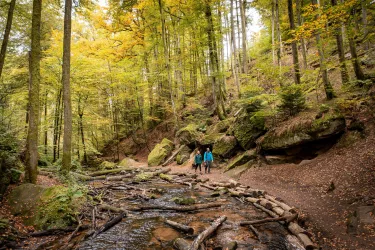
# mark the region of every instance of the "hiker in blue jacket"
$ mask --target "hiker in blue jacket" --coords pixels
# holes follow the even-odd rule
[[[209,148],[207,148],[206,152],[204,154],[205,169],[205,173],[210,173],[210,168],[212,164],[214,159],[213,160],[213,156],[212,153]]]

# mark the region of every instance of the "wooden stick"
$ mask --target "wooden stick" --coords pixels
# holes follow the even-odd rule
[[[262,242],[259,231],[253,226],[251,225],[249,225],[249,227],[254,233],[258,239],[261,244]]]
[[[288,205],[284,203],[277,200],[275,200],[277,199],[269,195],[265,195],[265,198],[271,201],[281,207],[283,210],[288,211],[292,210],[292,208]]]
[[[216,188],[205,184],[201,184],[199,185],[208,189],[213,190],[214,190],[215,192]]]
[[[169,220],[165,220],[165,222],[166,224],[171,226],[172,227],[182,231],[189,234],[193,234],[194,233],[194,229],[192,227],[181,224],[180,223]]]
[[[159,205],[155,205],[143,206],[136,208],[131,208],[127,210],[134,211],[153,210],[171,210],[183,212],[195,211],[196,210],[211,208],[215,207],[219,207],[223,205],[223,203],[210,203],[206,204],[198,204],[186,206],[170,206],[164,205],[166,206]]]
[[[193,242],[189,249],[190,250],[198,250],[200,245],[204,242],[204,240],[217,230],[217,229],[227,218],[226,216],[222,216],[220,217],[214,221],[212,225],[205,230],[200,234],[198,236]]]
[[[122,171],[129,171],[133,169],[127,168],[119,168],[117,169],[105,170],[93,172],[88,174],[90,176],[98,176],[110,174],[114,173],[118,173]]]
[[[273,212],[256,203],[253,203],[254,206],[269,214],[271,217],[278,218],[279,216]]]
[[[288,223],[296,219],[297,218],[297,214],[292,214],[294,215],[281,217],[275,218],[269,218],[258,220],[248,221],[244,221],[240,222],[240,224],[241,226],[248,225],[260,224],[270,222],[286,221]]]
[[[98,230],[94,233],[92,237],[94,238],[98,235],[106,231],[117,224],[117,223],[121,222],[123,217],[126,217],[127,214],[126,213],[122,213],[112,219],[108,221]]]
[[[68,227],[66,228],[49,229],[47,230],[34,232],[29,234],[29,236],[34,237],[40,237],[53,235],[57,235],[66,233],[75,231],[76,227]],[[79,230],[84,230],[89,228],[89,226],[87,225],[82,225]]]
[[[125,209],[120,208],[108,205],[109,204],[102,204],[98,206],[99,210],[106,210],[111,211],[117,213],[126,213]]]

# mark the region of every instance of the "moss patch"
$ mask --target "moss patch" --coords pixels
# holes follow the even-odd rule
[[[112,169],[116,168],[116,164],[114,162],[104,161],[100,164],[100,169]]]
[[[233,159],[227,166],[225,171],[228,171],[238,166],[240,166],[252,160],[255,160],[257,157],[256,150],[255,149],[247,151]]]
[[[161,173],[160,175],[159,173],[159,177],[163,180],[168,181],[168,182],[172,180],[172,177],[166,174]]]
[[[185,127],[181,129],[176,133],[176,137],[179,138],[181,144],[187,145],[190,147],[194,147],[196,142],[200,140],[199,139],[204,135],[202,133],[198,131],[198,126],[194,124],[190,124]]]
[[[214,144],[213,151],[212,153],[216,156],[222,157],[224,158],[228,158],[232,156],[235,150],[237,143],[237,141],[235,137],[233,136],[223,136]]]
[[[137,175],[136,175],[134,179],[137,182],[144,182],[149,180],[152,179],[153,175],[152,173],[141,173]]]
[[[190,197],[175,197],[170,200],[173,201],[175,203],[179,205],[191,205],[196,203],[196,200],[194,198]]]

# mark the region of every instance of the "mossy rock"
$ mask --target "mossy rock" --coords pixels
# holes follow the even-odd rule
[[[235,152],[237,144],[237,141],[235,137],[233,136],[223,136],[214,144],[212,153],[213,153],[214,156],[224,158],[230,158]]]
[[[298,124],[289,125],[288,122],[293,123],[293,121],[288,121],[280,126],[266,133],[263,138],[258,142],[262,150],[266,151],[275,150],[279,150],[291,148],[298,146],[304,145],[304,144],[329,138],[336,136],[344,132],[346,126],[344,117],[339,114],[333,114],[329,113],[320,118],[314,120],[314,118],[306,119],[302,121]]]
[[[116,163],[107,161],[103,161],[100,165],[100,169],[112,169],[116,168]]]
[[[207,131],[208,134],[215,134],[222,133],[226,133],[234,121],[236,119],[232,118],[228,118],[228,119],[220,121],[212,126],[209,127]]]
[[[177,164],[181,165],[185,163],[185,162],[189,160],[190,156],[190,155],[192,151],[188,146],[184,145],[180,152],[177,154],[176,159]]]
[[[214,133],[207,135],[203,136],[199,142],[200,145],[212,145],[221,139],[225,134],[221,133]]]
[[[190,148],[194,148],[196,144],[196,142],[198,142],[203,135],[202,133],[198,131],[198,126],[194,124],[190,124],[185,127],[181,129],[176,133],[176,137],[179,139],[180,143],[189,146]]]
[[[8,219],[0,218],[0,233],[4,232],[8,229],[9,225],[9,221]]]
[[[238,166],[240,166],[250,161],[255,161],[257,157],[257,154],[255,149],[251,150],[249,150],[238,156],[231,161],[226,168],[225,172],[226,171],[228,171]]]
[[[153,178],[153,174],[151,173],[139,173],[141,174],[137,174],[134,178],[134,181],[139,182],[144,182],[149,180]]]
[[[17,169],[12,168],[13,169],[10,169],[11,184],[12,183],[18,183],[23,172]]]
[[[126,168],[130,167],[134,167],[134,165],[136,162],[136,161],[130,158],[125,158],[117,165],[121,167],[126,167]]]
[[[196,200],[194,198],[190,197],[175,197],[170,200],[173,201],[175,203],[179,205],[191,205],[196,203]]]
[[[257,139],[261,136],[266,132],[265,124],[265,120],[264,117],[258,116],[246,116],[248,115],[241,117],[237,118],[232,127],[231,126],[231,130],[236,138],[239,144],[243,149],[248,150],[254,147]]]
[[[240,166],[238,166],[226,172],[226,176],[227,175],[232,178],[236,179],[241,177],[241,176],[244,172],[252,167],[256,166],[254,162],[252,161],[250,161]]]
[[[81,208],[86,201],[85,194],[78,188],[70,188],[63,186],[45,187],[33,184],[24,184],[15,188],[11,193],[9,197],[9,202],[12,214],[22,216],[25,224],[32,226],[40,230],[43,230],[53,228],[64,228],[72,225],[76,223],[75,218]]]
[[[174,146],[173,142],[165,138],[160,142],[160,143],[155,146],[148,156],[148,165],[151,166],[158,166],[162,164],[171,153],[174,148]]]
[[[172,177],[166,174],[161,173],[160,175],[159,173],[159,176],[161,179],[169,182],[172,181]]]

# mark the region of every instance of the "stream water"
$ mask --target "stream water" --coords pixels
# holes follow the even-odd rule
[[[206,241],[206,249],[223,249],[226,244],[235,241],[239,244],[237,249],[273,249],[281,250],[296,249],[289,245],[286,239],[288,233],[286,229],[278,223],[271,223],[255,226],[260,234],[260,241],[256,236],[249,228],[239,226],[238,222],[242,220],[249,220],[266,218],[268,215],[258,210],[251,205],[242,202],[228,195],[222,195],[216,198],[211,197],[212,191],[201,188],[196,190],[192,190],[187,186],[176,184],[171,184],[162,182],[158,183],[145,182],[137,185],[139,187],[148,189],[153,188],[159,192],[155,199],[146,200],[139,198],[132,200],[124,199],[120,199],[119,207],[129,207],[141,205],[177,205],[171,200],[175,197],[190,197],[195,199],[197,203],[206,203],[216,201],[220,201],[226,203],[222,207],[196,211],[187,213],[185,212],[161,211],[154,210],[150,211],[132,212],[117,225],[93,239],[89,239],[81,243],[77,248],[82,250],[101,249],[130,249],[134,250],[149,249],[172,249],[173,240],[179,237],[185,238],[186,240],[191,241],[211,223],[217,217],[223,215],[227,215],[227,220],[217,231],[211,238]],[[163,222],[165,218],[188,225],[193,226],[196,235],[188,235],[180,232],[170,227]],[[122,197],[126,191],[116,191],[111,193],[117,197]]]

